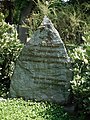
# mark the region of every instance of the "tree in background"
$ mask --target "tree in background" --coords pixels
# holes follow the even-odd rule
[[[1,6],[1,12],[6,16],[5,21],[8,23],[12,24],[13,22],[13,17],[14,5],[12,0],[2,0],[1,2],[0,0]]]
[[[75,4],[79,3],[80,4],[87,2],[88,4],[90,1],[90,0],[69,0],[70,3]]]

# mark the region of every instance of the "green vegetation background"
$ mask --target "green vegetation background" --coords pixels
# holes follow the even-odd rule
[[[74,119],[83,120],[88,119],[90,115],[90,14],[90,4],[89,0],[85,1],[86,0],[80,1],[82,0],[69,0],[71,1],[65,3],[60,0],[41,0],[35,0],[33,6],[34,4],[34,9],[31,11],[30,16],[27,17],[26,22],[21,25],[28,28],[28,32],[29,38],[39,26],[45,14],[46,15],[51,19],[51,20],[56,28],[59,32],[62,39],[66,46],[68,53],[71,58],[73,68],[74,78],[73,76],[73,81],[71,81],[71,87],[73,96],[73,104],[77,107],[72,119],[72,115],[70,115],[64,111],[63,111],[62,107],[59,106],[55,104],[50,103],[38,102],[39,103],[30,101],[26,102],[25,101],[21,99],[17,99],[7,100],[4,102],[0,102],[0,119],[3,120],[18,119],[27,120],[31,119],[40,120],[40,119],[45,120],[70,120]],[[23,46],[18,38],[18,36],[16,28],[16,24],[19,24],[21,14],[23,10],[27,7],[30,2],[31,1],[25,0],[15,0],[14,2],[13,15],[11,18],[13,17],[13,25],[11,25],[5,22],[7,17],[9,14],[9,12],[8,8],[4,8],[8,11],[7,12],[3,12],[3,8],[1,9],[0,16],[0,96],[3,97],[7,97],[9,90],[10,84],[10,80],[13,73],[14,67],[15,62],[19,55],[21,50],[22,50]]]

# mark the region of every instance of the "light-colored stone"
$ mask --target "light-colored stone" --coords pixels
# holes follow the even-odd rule
[[[68,56],[67,52],[63,43],[57,31],[54,27],[51,21],[45,16],[41,25],[38,29],[34,34],[31,39],[26,45],[23,49],[16,63],[16,67],[15,68],[14,73],[11,80],[10,91],[11,97],[22,97],[26,99],[34,99],[38,101],[44,100],[56,102],[63,104],[67,103],[70,92],[69,93],[70,82],[72,79],[72,74],[71,69],[70,60]]]

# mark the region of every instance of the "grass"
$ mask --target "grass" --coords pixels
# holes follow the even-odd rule
[[[22,99],[8,99],[5,101],[0,102],[0,120],[75,120],[77,119],[75,119],[68,115],[68,113],[64,112],[62,107],[58,105],[53,103],[43,102],[37,102],[29,101],[27,102]],[[80,120],[84,120],[82,119],[80,119]],[[79,120],[78,118],[77,120],[78,120]]]

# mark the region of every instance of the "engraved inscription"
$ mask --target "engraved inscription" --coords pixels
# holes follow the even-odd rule
[[[70,86],[70,81],[72,80],[72,76],[70,60],[67,53],[66,49],[63,42],[60,37],[58,32],[57,31],[54,27],[51,21],[46,17],[44,17],[42,24],[34,34],[31,39],[25,46],[22,51],[16,63],[16,65],[14,73],[11,80],[10,91],[11,97],[21,97],[29,99],[34,99],[38,101],[44,100],[49,101],[57,102],[62,104],[66,104],[67,103],[70,92],[68,90]],[[43,29],[40,28],[43,27]]]

